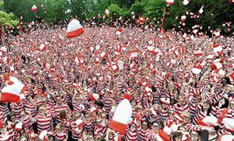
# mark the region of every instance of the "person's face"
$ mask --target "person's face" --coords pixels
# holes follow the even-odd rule
[[[145,131],[147,128],[147,123],[145,122],[142,123],[142,127]]]
[[[152,130],[156,133],[157,132],[159,128],[158,124],[154,124],[152,127]]]
[[[208,110],[209,109],[209,105],[206,101],[203,105],[204,110]]]
[[[113,132],[109,132],[108,134],[108,138],[109,140],[114,138],[114,133]]]
[[[176,136],[175,141],[182,141],[182,137],[177,137]]]
[[[234,110],[234,101],[233,99],[230,103],[230,109]]]
[[[210,128],[212,129],[208,132],[213,135],[216,134],[216,130],[214,128]]]
[[[182,96],[181,97],[180,95],[179,100],[180,105],[185,105],[186,103],[186,98]]]
[[[194,141],[199,141],[199,134],[196,132],[192,132],[191,135],[191,140]]]
[[[56,101],[59,103],[61,103],[61,97],[60,96],[56,98]]]
[[[222,79],[222,84],[224,85],[228,84],[227,83],[226,79]]]
[[[134,132],[136,131],[136,125],[134,124],[132,124],[130,128],[131,131]]]
[[[222,98],[219,102],[219,107],[220,107],[225,104],[225,100],[223,99]]]

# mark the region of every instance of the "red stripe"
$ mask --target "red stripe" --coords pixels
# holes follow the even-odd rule
[[[124,124],[119,122],[115,121],[112,120],[109,125],[109,129],[110,128],[124,135],[125,134],[127,130],[125,129],[127,129],[127,125]]]
[[[17,95],[11,93],[3,92],[1,95],[1,101],[4,102],[19,102],[20,101],[20,97]]]
[[[80,35],[85,31],[83,30],[85,29],[81,28],[80,29],[70,32],[67,33],[67,38],[72,38]]]

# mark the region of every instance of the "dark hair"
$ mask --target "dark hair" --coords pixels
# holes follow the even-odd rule
[[[202,130],[200,133],[201,141],[208,141],[209,137],[209,132],[206,130]]]
[[[224,86],[228,84],[231,85],[231,82],[229,78],[227,77],[223,77],[221,80],[221,84]]]
[[[229,102],[229,100],[225,98],[222,98],[226,101],[225,102],[221,107],[221,109],[224,108],[228,108]],[[214,105],[217,106],[219,105],[219,102],[218,102]],[[221,100],[222,100],[222,99],[221,98]]]
[[[182,133],[180,132],[175,132],[172,137],[172,140],[175,141],[177,137],[183,138],[182,137]]]

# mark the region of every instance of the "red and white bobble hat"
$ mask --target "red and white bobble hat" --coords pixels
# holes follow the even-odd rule
[[[24,93],[26,89],[26,86],[20,82],[17,78],[13,77],[5,77],[4,79],[6,80],[7,86],[2,89],[1,92],[2,92],[1,95],[1,101],[6,102],[18,102],[20,101],[20,97],[21,93]]]
[[[117,35],[120,35],[123,31],[123,29],[122,28],[118,28],[116,32]]]
[[[232,135],[231,135],[225,134],[227,135],[223,135],[219,136],[219,137],[217,141],[233,141],[234,140],[234,136]]]
[[[37,6],[35,5],[33,5],[31,9],[32,12],[36,12],[37,10]]]
[[[215,62],[212,62],[211,67],[212,71],[213,70],[221,69],[223,66],[223,64],[217,61],[213,61]]]
[[[99,95],[95,93],[90,93],[89,96],[90,99],[95,102],[96,101],[99,99]]]
[[[67,38],[72,38],[80,35],[84,32],[84,28],[83,28],[78,20],[74,19],[68,24],[67,31]]]
[[[221,121],[219,121],[219,119],[213,116],[207,116],[203,118],[197,120],[197,124],[204,126],[211,127],[218,126],[219,125]]]
[[[173,5],[174,4],[174,0],[166,0],[166,3],[169,5]]]
[[[200,74],[203,68],[201,65],[197,65],[192,68],[192,73],[197,75]]]
[[[128,99],[123,99],[118,105],[115,110],[112,120],[110,121],[109,128],[115,131],[120,133],[120,134],[124,135],[126,134],[128,125],[131,119],[132,113],[132,106],[129,101]]]
[[[170,105],[170,98],[160,98],[160,102],[163,104]]]

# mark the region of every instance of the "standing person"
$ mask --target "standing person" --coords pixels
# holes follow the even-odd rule
[[[137,128],[136,123],[135,125],[134,123],[130,125],[126,135],[126,141],[137,141]]]
[[[12,113],[17,119],[20,118],[20,114],[23,109],[23,104],[21,100],[20,102],[18,102],[10,103],[10,106],[12,110]]]
[[[36,118],[37,125],[37,129],[39,133],[42,131],[46,130],[48,131],[53,130],[53,123],[52,116],[49,112],[49,110],[48,112],[45,106],[44,108],[44,105],[39,108],[39,113]]]
[[[55,131],[55,141],[67,141],[68,137],[68,135],[64,127],[60,122],[59,124],[57,124]]]

